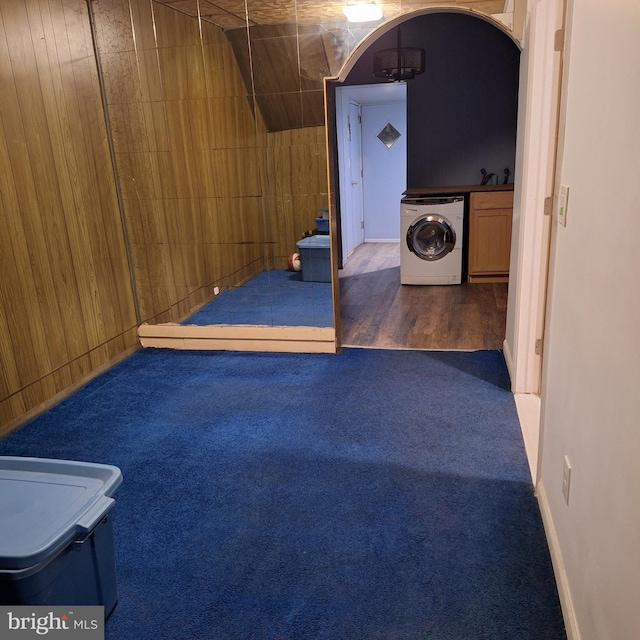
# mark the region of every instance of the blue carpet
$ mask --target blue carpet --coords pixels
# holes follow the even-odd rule
[[[0,441],[0,454],[51,457],[115,464],[122,469],[124,482],[115,496],[114,528],[120,599],[106,626],[106,638],[233,640],[393,640],[554,640],[566,638],[549,556],[537,504],[533,492],[503,358],[499,352],[429,352],[346,349],[338,355],[267,354],[146,350],[136,353],[24,427]]]
[[[307,326],[328,327],[333,326],[331,283],[303,281],[300,272],[292,272],[284,270],[273,270],[262,272],[242,286],[224,291],[182,323],[188,325],[242,324],[278,326]]]

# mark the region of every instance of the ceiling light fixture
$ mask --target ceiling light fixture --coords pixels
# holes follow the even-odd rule
[[[343,6],[343,11],[349,22],[368,22],[381,20],[383,17],[382,9],[372,1],[367,2],[355,2],[347,4]]]
[[[425,71],[425,49],[414,47],[402,47],[400,29],[398,29],[397,38],[397,47],[393,49],[388,49],[373,53],[373,58],[374,76],[392,81],[397,81],[411,79]]]

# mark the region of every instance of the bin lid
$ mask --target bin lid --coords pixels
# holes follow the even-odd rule
[[[73,461],[38,458],[0,456],[0,555],[0,569],[22,569],[35,565],[52,556],[81,534],[90,532],[115,503],[111,497],[123,480],[119,467],[108,465]]]
[[[309,236],[297,242],[297,246],[299,249],[320,248],[330,248],[330,236],[325,234],[314,234],[316,235]]]

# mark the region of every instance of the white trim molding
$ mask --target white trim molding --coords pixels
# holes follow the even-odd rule
[[[537,485],[536,493],[540,509],[557,585],[568,640],[581,640],[576,614],[571,595],[566,571],[561,552],[560,546],[543,481],[541,479]]]

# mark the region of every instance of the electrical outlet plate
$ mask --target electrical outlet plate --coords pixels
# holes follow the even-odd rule
[[[565,455],[564,458],[563,476],[562,483],[562,490],[565,501],[568,506],[569,503],[570,486],[571,476],[571,465],[568,456]]]
[[[566,227],[567,221],[567,211],[568,199],[569,187],[565,185],[559,185],[558,199],[557,218],[560,224]]]
[[[217,287],[214,287],[214,295],[218,296],[220,292],[219,287],[215,286]]]

